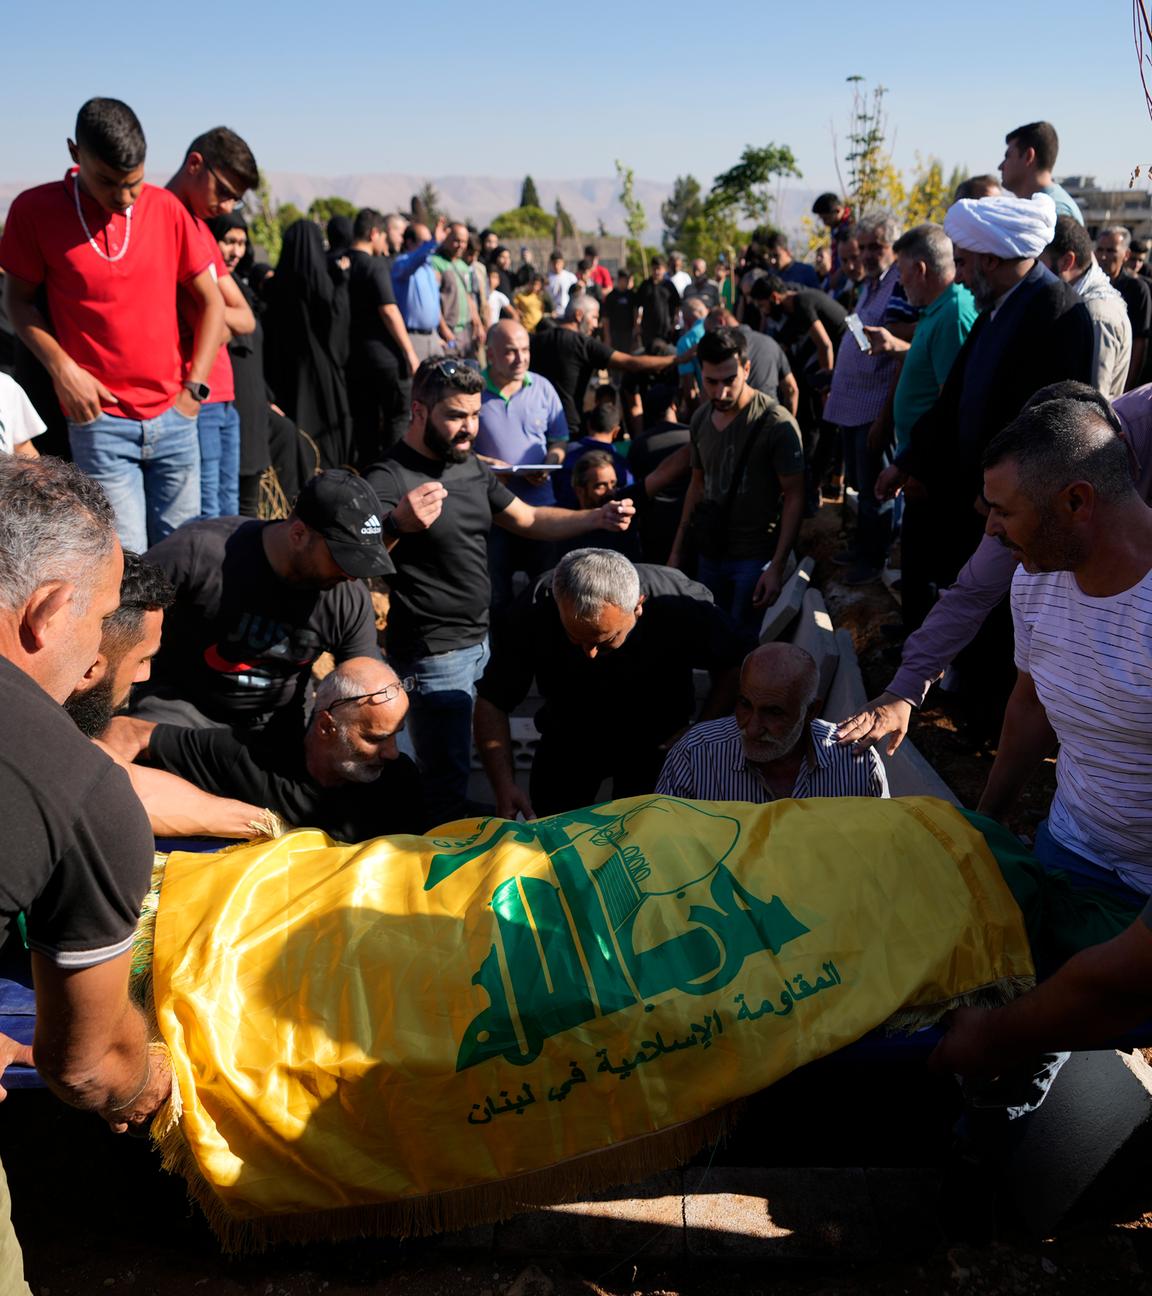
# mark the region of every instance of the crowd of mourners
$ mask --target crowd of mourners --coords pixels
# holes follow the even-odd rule
[[[980,811],[1003,820],[1038,764],[1058,750],[1056,797],[1033,845],[1040,862],[1130,908],[1135,924],[1086,970],[1076,961],[1004,1013],[962,1015],[942,1048],[957,1071],[988,1069],[1014,1049],[1057,1046],[1102,1025],[1093,992],[1136,1017],[1152,1006],[1152,934],[1138,917],[1152,892],[1152,511],[1152,288],[1141,244],[1119,225],[1091,231],[1054,174],[1058,136],[1046,121],[1011,131],[998,172],[965,180],[942,221],[905,229],[890,211],[854,211],[834,193],[817,199],[818,247],[802,260],[782,232],[766,229],[719,262],[652,257],[640,278],[588,247],[572,269],[558,250],[545,268],[464,223],[376,211],[287,227],[275,266],[258,261],[242,205],[260,179],[251,149],[224,126],[195,137],[166,188],[144,183],[145,133],[127,104],[94,98],[80,108],[65,176],[16,197],[0,238],[7,321],[0,390],[0,780],[7,840],[0,913],[10,941],[29,949],[39,1003],[34,1061],[55,1092],[122,1129],[147,1121],[168,1093],[168,1074],[127,994],[129,948],[157,837],[252,838],[276,818],[348,841],[425,830],[478,810],[532,818],[641,792],[756,803],[810,796],[888,797],[885,763],[937,681],[949,686],[970,748],[996,750]],[[849,587],[901,573],[900,663],[888,688],[855,716],[823,718],[818,664],[799,646],[757,640],[804,544],[804,520],[855,491],[855,531],[836,560]],[[521,775],[524,709],[534,712],[528,779]],[[31,1063],[33,1050],[2,1038],[1,1062]],[[488,781],[477,801],[474,752]]]

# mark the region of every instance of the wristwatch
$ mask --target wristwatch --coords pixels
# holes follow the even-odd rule
[[[208,400],[211,390],[208,384],[191,380],[186,380],[183,384],[184,389],[188,391],[198,402],[202,403]]]

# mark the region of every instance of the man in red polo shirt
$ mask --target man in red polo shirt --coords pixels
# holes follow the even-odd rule
[[[67,142],[75,165],[62,180],[23,192],[13,202],[0,246],[0,266],[6,271],[8,311],[17,333],[47,369],[68,422],[71,451],[78,466],[101,483],[113,504],[122,545],[139,553],[200,513],[197,415],[210,394],[208,379],[224,334],[224,304],[211,272],[212,257],[199,239],[189,214],[172,193],[143,183],[145,138],[134,112],[119,100],[96,98],[84,104],[77,117],[76,140]],[[183,287],[197,316],[190,365],[185,369],[180,352],[176,286]]]
[[[188,148],[181,168],[166,185],[190,213],[199,239],[212,258],[213,274],[223,301],[228,338],[252,334],[256,328],[254,314],[224,263],[215,237],[204,222],[233,210],[247,190],[259,186],[258,166],[246,142],[227,127],[217,127],[197,137]],[[226,343],[218,350],[208,382],[212,395],[200,407],[198,422],[201,491],[200,512],[203,517],[239,515],[239,489],[241,422],[236,406],[231,358]],[[181,292],[181,345],[186,365],[192,361],[194,310],[189,312]]]

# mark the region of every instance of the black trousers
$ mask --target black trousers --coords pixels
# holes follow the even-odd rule
[[[648,746],[618,747],[610,734],[590,742],[585,734],[576,739],[567,734],[550,732],[541,738],[530,773],[530,797],[533,808],[539,817],[559,813],[596,803],[601,782],[611,779],[612,799],[653,792],[666,755],[654,741]]]
[[[407,429],[410,415],[411,379],[395,367],[370,366],[353,360],[346,371],[352,423],[353,456],[356,466],[362,468],[377,461],[403,437]]]

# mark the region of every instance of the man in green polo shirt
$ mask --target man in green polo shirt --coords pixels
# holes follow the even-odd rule
[[[952,244],[941,225],[928,223],[912,228],[893,244],[907,301],[921,311],[910,343],[894,336],[884,327],[865,327],[874,354],[885,352],[904,353],[903,365],[894,395],[893,416],[896,454],[908,445],[912,427],[935,403],[955,359],[978,315],[975,299],[965,286],[957,283]],[[913,492],[905,492],[901,537],[901,600],[905,633],[917,629],[931,607],[933,596],[927,566],[929,540],[924,527],[926,502]]]
[[[428,259],[440,274],[442,318],[452,337],[444,339],[452,350],[448,353],[463,357],[473,355],[477,344],[483,336],[471,288],[473,268],[462,258],[470,237],[465,224],[453,223],[438,251]]]

